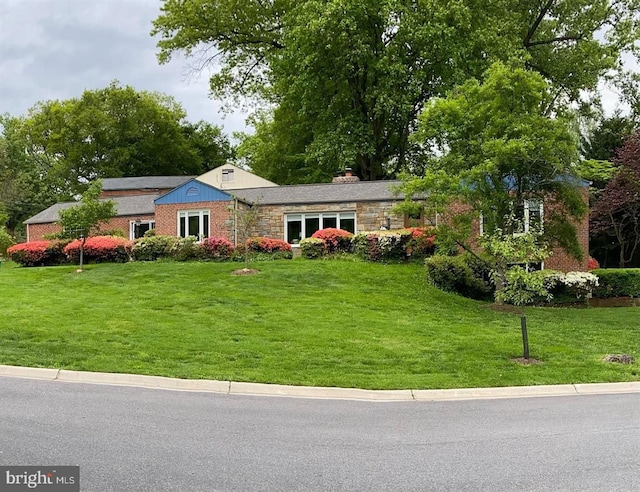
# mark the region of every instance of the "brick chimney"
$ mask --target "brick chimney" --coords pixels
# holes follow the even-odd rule
[[[352,169],[350,168],[346,168],[344,174],[345,175],[340,175],[333,178],[332,182],[335,183],[352,183],[359,182],[360,180],[358,176],[354,175]]]

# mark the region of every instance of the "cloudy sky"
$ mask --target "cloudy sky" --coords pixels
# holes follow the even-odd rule
[[[205,72],[199,77],[187,76],[188,62],[182,58],[176,59],[165,65],[159,65],[156,58],[156,40],[149,35],[151,23],[160,13],[161,0],[0,0],[0,114],[22,115],[39,100],[78,98],[85,89],[101,89],[115,79],[138,90],[158,91],[173,96],[184,107],[191,121],[205,120],[223,127],[226,133],[245,129],[244,121],[247,115],[239,111],[225,116],[219,112],[220,104],[208,97],[208,76]]]
[[[226,133],[246,129],[244,123],[246,115],[240,111],[225,116],[219,112],[220,104],[208,97],[208,74],[204,73],[199,77],[188,76],[188,61],[178,57],[162,67],[156,60],[156,41],[149,34],[152,22],[160,13],[161,0],[0,0],[0,114],[22,115],[39,100],[78,98],[85,89],[102,89],[115,79],[138,90],[158,91],[172,96],[183,105],[191,121],[203,119],[223,127]],[[604,88],[603,99],[610,112],[616,105],[616,94]]]

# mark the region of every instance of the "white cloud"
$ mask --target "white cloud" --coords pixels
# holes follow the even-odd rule
[[[208,76],[188,77],[184,75],[187,62],[178,56],[166,65],[159,65],[156,58],[156,40],[150,36],[151,23],[160,13],[161,2],[156,0],[1,0],[0,6],[0,113],[23,114],[39,100],[78,98],[85,89],[97,89],[105,87],[114,79],[140,90],[158,91],[173,96],[184,107],[191,121],[205,120],[223,127],[226,133],[246,129],[244,122],[246,115],[239,111],[225,116],[220,113],[221,103],[209,99]]]

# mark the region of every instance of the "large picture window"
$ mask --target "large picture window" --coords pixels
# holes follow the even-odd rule
[[[356,229],[355,212],[341,212],[339,213],[322,213],[300,214],[286,214],[285,219],[286,226],[285,235],[286,241],[291,244],[298,244],[300,240],[310,237],[317,231],[321,229],[332,228],[338,228],[354,233]]]
[[[181,237],[195,236],[200,240],[209,237],[209,218],[210,214],[209,210],[191,210],[189,211],[182,211],[178,212],[178,235]]]

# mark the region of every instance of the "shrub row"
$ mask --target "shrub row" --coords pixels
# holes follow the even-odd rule
[[[594,290],[593,297],[600,298],[623,297],[629,296],[634,297],[640,297],[640,268],[630,268],[628,269],[596,269],[591,271],[599,278],[599,284]]]
[[[223,261],[243,261],[245,252],[244,248],[235,249],[229,240],[222,238],[208,238],[198,244],[195,237],[181,238],[166,236],[151,235],[132,242],[121,237],[111,236],[96,236],[87,238],[84,247],[84,263],[117,262],[125,262],[131,259],[138,261],[154,261],[160,259],[170,259],[179,261],[200,260]],[[48,266],[79,261],[81,240],[67,241],[37,241],[15,245],[8,249],[7,253],[12,260],[23,266]],[[252,259],[263,260],[292,258],[291,246],[284,241],[267,238],[251,238],[247,243]]]
[[[150,235],[135,241],[131,251],[132,259],[139,261],[154,261],[158,259],[171,259],[179,261],[201,260],[220,261],[243,261],[247,248],[252,259],[259,260],[288,259],[292,258],[291,246],[286,241],[262,237],[256,237],[248,239],[245,247],[235,248],[231,242],[224,238],[209,237],[198,243],[194,237],[182,238],[158,235]]]
[[[549,303],[554,305],[571,304],[591,297],[598,298],[621,297],[640,297],[640,269],[598,269],[591,272],[574,272],[562,273],[551,269],[533,273],[542,277],[545,286],[551,294],[551,300],[538,299],[537,304]],[[487,265],[470,255],[463,254],[456,256],[433,256],[425,261],[428,280],[435,286],[445,291],[480,300],[492,300],[495,290]]]
[[[422,228],[413,228],[390,231],[384,231],[362,232],[355,235],[343,230],[332,228],[316,231],[311,237],[300,241],[301,256],[311,259],[343,253],[354,253],[364,260],[378,262],[388,262],[403,261],[411,258],[422,259],[433,254],[435,247],[435,235],[432,229]]]

